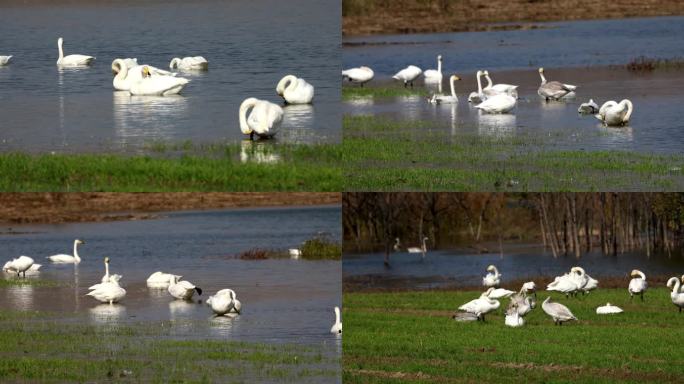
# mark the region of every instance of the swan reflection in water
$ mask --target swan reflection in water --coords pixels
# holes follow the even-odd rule
[[[480,112],[478,116],[478,133],[482,136],[507,137],[511,136],[515,133],[516,123],[516,115],[512,114],[489,114]]]
[[[271,164],[278,163],[281,159],[280,155],[276,152],[276,148],[272,143],[260,141],[243,140],[241,142],[240,161],[244,163]]]
[[[374,103],[374,100],[372,96],[356,96],[344,101],[346,103],[355,108],[369,108],[373,107]]]
[[[313,106],[309,104],[302,104],[298,105],[285,105],[283,108],[284,113],[282,127],[278,138],[289,143],[310,143],[312,138],[316,136],[314,131],[314,123],[315,115]]]
[[[118,323],[126,317],[126,307],[120,304],[101,304],[89,309],[89,315],[91,320],[96,323],[108,324],[111,323]]]
[[[210,330],[212,334],[224,337],[228,337],[235,333],[236,328],[239,324],[240,318],[237,314],[232,313],[221,316],[212,316],[209,320]]]
[[[115,133],[122,144],[127,144],[129,139],[137,139],[133,142],[139,142],[138,138],[142,138],[158,140],[167,140],[172,138],[174,133],[174,124],[165,124],[165,121],[182,119],[186,115],[187,109],[187,101],[182,95],[156,96],[132,96],[128,91],[114,91],[113,96],[113,113]]]
[[[632,143],[634,140],[633,129],[630,125],[619,127],[608,127],[598,123],[597,127],[601,134],[600,140],[602,142],[600,143],[611,144],[606,147],[611,148],[623,145],[626,143]]]
[[[398,98],[398,101],[401,105],[399,109],[402,118],[408,120],[416,120],[420,118],[420,112],[423,110],[425,102],[425,97],[420,95],[408,95],[406,96],[402,96]]]
[[[19,285],[6,289],[6,299],[11,305],[13,309],[23,311],[32,310],[33,306],[34,292],[34,287],[30,285]]]

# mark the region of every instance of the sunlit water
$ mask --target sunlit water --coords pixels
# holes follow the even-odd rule
[[[171,213],[159,219],[137,221],[14,226],[10,235],[6,228],[1,236],[3,260],[23,254],[31,256],[43,266],[39,275],[33,278],[60,282],[61,286],[56,288],[22,286],[0,289],[0,309],[45,311],[65,321],[94,324],[113,324],[150,322],[168,327],[174,336],[186,338],[211,338],[231,340],[319,345],[334,354],[341,352],[341,338],[328,332],[334,321],[333,307],[341,305],[341,265],[340,261],[261,260],[253,261],[234,259],[235,255],[252,248],[275,249],[297,247],[305,240],[324,232],[334,239],[340,239],[340,211],[338,207],[278,209],[249,209]],[[202,288],[204,292],[192,302],[176,301],[164,290],[147,289],[145,281],[149,275],[157,270],[178,274]],[[103,305],[86,295],[88,286],[99,282],[104,272],[103,259],[106,255],[111,258],[111,272],[124,275],[121,283],[128,293],[119,305]],[[240,316],[216,318],[204,302],[212,293],[224,288],[233,288],[244,306]],[[75,269],[73,265],[51,265],[44,258],[50,254],[63,253],[72,254],[72,243],[75,238],[86,240],[79,252],[83,260]],[[15,278],[4,273],[4,278]]]
[[[340,26],[339,3],[332,1],[297,0],[284,2],[274,0],[236,1],[202,0],[190,2],[178,1],[121,1],[75,2],[29,5],[16,1],[0,3],[0,55],[15,55],[11,64],[0,68],[0,150],[24,150],[34,152],[90,152],[104,150],[114,152],[141,152],[154,142],[177,142],[189,140],[195,143],[233,142],[242,138],[238,124],[238,107],[246,97],[255,97],[282,104],[282,100],[275,92],[275,86],[282,76],[293,73],[315,85],[314,105],[310,106],[287,106],[282,128],[276,139],[280,142],[303,143],[339,141],[339,44]],[[178,97],[133,97],[113,91],[110,63],[116,57],[137,57],[139,62],[167,69],[172,57],[204,55],[210,63],[208,72],[180,73],[192,81]],[[58,55],[56,41],[60,35],[65,39],[65,54],[85,54],[97,57],[92,68],[58,70],[55,64]]]

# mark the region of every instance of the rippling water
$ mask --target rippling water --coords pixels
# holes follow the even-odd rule
[[[27,6],[14,1],[0,3],[0,24],[3,32],[0,38],[0,54],[15,56],[11,65],[0,68],[0,150],[10,150],[79,152],[100,150],[134,152],[141,151],[152,142],[176,142],[188,140],[198,143],[234,141],[242,138],[238,124],[238,105],[247,97],[256,97],[280,103],[282,99],[274,91],[281,76],[292,73],[314,84],[316,93],[313,106],[288,106],[278,141],[299,143],[336,142],[340,139],[339,91],[340,23],[339,3],[333,0],[295,0],[284,2],[275,0],[233,1],[207,0],[192,1],[123,0],[119,1],[41,3]],[[209,72],[183,73],[191,82],[178,97],[132,97],[113,90],[110,66],[113,59],[119,57],[137,57],[139,62],[167,69],[172,57],[203,55],[209,60]],[[55,64],[58,55],[56,41],[59,36],[65,37],[65,54],[88,54],[97,58],[92,68],[58,70]]]

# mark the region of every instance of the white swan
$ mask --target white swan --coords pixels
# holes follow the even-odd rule
[[[125,91],[129,91],[133,83],[143,80],[144,76],[144,68],[147,67],[150,74],[151,75],[176,76],[176,74],[147,65],[135,65],[131,66],[124,60],[131,60],[129,59],[115,59],[111,64],[112,71],[115,75],[113,82],[113,86],[116,90]]]
[[[40,273],[40,268],[43,266],[34,262],[27,270],[23,272],[26,275],[36,275]],[[2,269],[4,273],[17,273],[16,269],[12,266],[12,261],[15,261],[13,260],[12,260],[5,263]]]
[[[489,265],[486,270],[488,272],[483,278],[483,286],[488,287],[497,287],[500,283],[500,279],[501,275],[498,270],[494,265]]]
[[[23,255],[8,262],[3,266],[3,270],[10,273],[15,273],[18,275],[23,274],[23,277],[26,277],[26,271],[30,270],[34,264],[34,260],[30,257]]]
[[[395,244],[393,245],[393,249],[395,252],[399,252],[401,248],[401,245],[399,237],[395,238]]]
[[[536,285],[534,281],[524,282],[521,288],[521,293],[529,294],[532,293],[536,296]]]
[[[4,66],[9,64],[10,59],[14,56],[11,55],[7,56],[0,55],[0,66]]]
[[[666,286],[672,289],[671,296],[672,303],[679,308],[679,312],[681,313],[684,306],[684,293],[680,292],[680,288],[681,284],[679,278],[675,277],[671,277],[668,281]]]
[[[483,91],[487,94],[487,91],[494,92],[494,94],[504,94],[508,95],[517,99],[518,95],[517,89],[518,87],[517,85],[503,84],[504,83],[498,84],[493,84],[491,79],[487,70],[486,69],[483,73],[488,83],[487,87],[485,87]]]
[[[425,82],[430,83],[441,83],[443,78],[442,71],[442,56],[441,54],[437,56],[437,69],[429,69],[424,71],[423,73],[425,80]]]
[[[292,75],[287,75],[282,78],[277,85],[276,92],[289,104],[310,104],[314,96],[314,87],[303,79]]]
[[[576,273],[579,277],[578,289],[584,293],[588,293],[592,290],[596,289],[598,286],[598,281],[587,274],[583,268],[579,267],[572,267],[571,271]]]
[[[63,49],[63,38],[59,36],[58,41],[58,46],[59,56],[57,62],[56,61],[57,66],[66,67],[70,67],[89,66],[95,59],[95,57],[77,54],[67,55],[69,56],[64,56]]]
[[[563,293],[567,296],[577,293],[580,289],[581,282],[578,274],[571,270],[571,272],[555,278],[553,282],[549,283],[547,286],[547,291],[555,291]]]
[[[126,294],[126,290],[119,286],[118,282],[109,282],[107,283],[102,283],[97,285],[96,289],[92,290],[86,295],[93,297],[100,302],[112,304],[119,301],[124,298]]]
[[[146,281],[147,286],[150,288],[161,288],[165,289],[169,287],[170,281],[174,277],[178,279],[182,278],[182,276],[165,273],[160,271],[156,271],[150,275]]]
[[[235,309],[235,305],[236,295],[234,291],[230,289],[224,289],[219,291],[214,295],[209,297],[206,302],[211,307],[213,312],[218,316],[222,316],[226,314]],[[237,312],[239,313],[239,309]]]
[[[417,79],[422,73],[422,70],[418,67],[414,65],[410,65],[396,73],[393,77],[393,79],[403,81],[405,88],[410,84],[413,88],[413,81]]]
[[[517,99],[513,97],[506,94],[498,94],[491,97],[487,97],[483,102],[474,107],[477,108],[487,113],[491,113],[498,114],[507,113],[515,107],[517,103]]]
[[[115,70],[114,66],[114,62],[118,61],[116,60],[121,60],[125,65],[128,69],[130,69],[136,66],[138,66],[137,58],[118,58],[113,61],[112,66],[113,73],[118,73],[118,70]]]
[[[360,67],[352,68],[342,71],[342,76],[347,78],[350,82],[359,83],[363,88],[363,85],[373,79],[374,75],[374,71],[370,68],[366,66],[362,66]]]
[[[506,314],[505,319],[505,324],[506,326],[515,327],[519,327],[524,325],[524,318],[516,311],[510,311],[512,312]]]
[[[516,293],[513,291],[501,288],[492,288],[488,290],[489,292],[488,297],[492,298],[493,299],[498,299],[511,297],[511,296]]]
[[[527,296],[523,293],[519,293],[512,296],[510,302],[507,313],[517,312],[519,316],[524,316],[528,314],[531,310],[535,308],[535,301],[531,298]]]
[[[422,245],[419,247],[408,247],[407,250],[408,253],[420,253],[422,258],[424,259],[427,251],[426,242],[428,239],[428,237],[424,237],[422,241]]]
[[[202,293],[202,289],[187,281],[178,281],[178,278],[174,275],[172,275],[169,280],[168,292],[176,299],[186,300],[190,300],[196,291],[200,296]]]
[[[302,253],[300,249],[292,248],[287,250],[289,254],[291,259],[300,259]]]
[[[189,70],[208,70],[208,61],[204,57],[200,56],[196,56],[194,57],[173,58],[169,64],[170,69]]]
[[[254,98],[248,98],[242,102],[239,111],[239,118],[240,128],[243,134],[248,135],[252,140],[255,134],[261,138],[269,138],[274,136],[278,131],[282,122],[284,113],[282,108],[278,105],[267,101]]]
[[[645,274],[639,270],[631,270],[630,276],[633,278],[629,281],[628,291],[630,295],[630,300],[632,300],[634,295],[639,295],[642,301],[645,300],[643,296],[648,287]]]
[[[543,311],[551,317],[556,325],[562,325],[562,323],[573,320],[578,320],[567,307],[559,303],[554,302],[550,302],[550,297],[547,297],[544,301],[542,305]]]
[[[335,322],[331,328],[330,332],[336,334],[341,334],[342,332],[342,323],[340,317],[340,311],[339,307],[336,306],[334,309],[335,317]]]
[[[597,307],[596,312],[598,314],[613,314],[622,313],[623,311],[622,309],[609,303],[608,303],[604,306]]]
[[[633,110],[633,105],[631,101],[627,99],[624,99],[618,103],[614,101],[608,101],[602,105],[598,112],[595,116],[607,126],[622,126],[628,124]]]
[[[544,68],[539,68],[539,72],[541,79],[541,84],[538,90],[538,94],[543,97],[548,101],[550,99],[558,100],[562,98],[575,91],[577,87],[573,85],[561,83],[557,81],[547,81],[544,75]]]
[[[481,77],[483,72],[479,69],[476,74],[478,88],[477,92],[471,92],[468,98],[468,101],[474,103],[481,103],[485,98],[481,82]]]
[[[109,257],[105,257],[104,261],[105,265],[105,274],[102,278],[100,283],[93,285],[88,288],[90,290],[97,290],[102,287],[106,284],[111,283],[117,283],[117,285],[123,276],[117,274],[111,275],[109,273],[109,261],[110,261]]]
[[[458,98],[455,91],[455,82],[462,79],[455,75],[450,76],[450,83],[451,95],[434,95],[428,100],[432,103],[439,104],[452,104],[458,102]]]
[[[595,114],[599,111],[599,107],[598,106],[593,100],[594,99],[590,99],[589,102],[583,103],[582,103],[578,109],[578,113],[583,114]]]
[[[86,243],[76,238],[73,245],[73,256],[65,254],[59,254],[47,257],[52,263],[59,264],[77,264],[81,262],[81,259],[78,254],[78,245]]]
[[[465,304],[459,307],[458,309],[472,314],[476,315],[479,320],[485,321],[485,315],[499,308],[500,302],[497,300],[492,299],[488,297],[490,291],[494,288],[490,288],[487,292],[482,293],[480,297]]]
[[[129,91],[132,95],[139,96],[166,96],[180,93],[183,88],[190,82],[190,80],[180,77],[160,75],[153,75],[149,67],[144,65],[141,70],[141,74],[142,78],[136,81],[131,81]],[[123,67],[121,71],[117,76],[121,75],[127,71]],[[131,72],[137,68],[136,66]],[[124,78],[128,75],[124,74]]]

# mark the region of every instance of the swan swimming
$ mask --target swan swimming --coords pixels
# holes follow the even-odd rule
[[[476,74],[478,88],[477,92],[471,92],[468,98],[468,101],[474,103],[480,103],[485,100],[485,95],[484,95],[481,83],[481,77],[483,72],[479,69]]]
[[[23,255],[19,257],[7,262],[3,267],[4,271],[12,273],[16,273],[18,275],[23,274],[23,277],[26,277],[26,271],[30,270],[34,264],[34,260],[30,257]]]
[[[134,82],[142,81],[144,77],[144,68],[147,67],[150,74],[151,75],[176,76],[176,74],[146,65],[135,65],[131,66],[124,60],[128,59],[115,59],[111,64],[112,71],[115,75],[113,82],[113,86],[116,90],[123,91],[129,91]]]
[[[488,84],[483,90],[486,94],[488,90],[489,91],[495,93],[492,95],[499,94],[504,94],[508,95],[517,99],[518,95],[517,89],[518,87],[517,85],[503,84],[493,84],[491,79],[487,70],[481,73],[484,75],[488,83]]]
[[[577,319],[567,307],[559,303],[553,302],[550,301],[550,296],[543,301],[542,306],[543,311],[551,317],[556,325],[561,325],[565,322]]]
[[[255,134],[261,138],[270,138],[276,135],[282,122],[284,113],[283,109],[278,105],[265,100],[261,100],[254,98],[248,98],[242,102],[239,111],[239,122],[242,133],[249,136],[251,141]]]
[[[513,97],[506,94],[498,94],[491,97],[487,97],[483,102],[474,107],[487,113],[498,114],[508,113],[510,111],[515,107],[517,103],[517,99]]]
[[[488,296],[493,288],[489,288],[486,292],[482,293],[479,298],[462,305],[457,309],[476,315],[479,320],[485,321],[485,315],[499,308],[500,304],[498,300],[491,299]]]
[[[486,270],[488,272],[483,278],[483,286],[488,287],[497,287],[500,283],[500,279],[501,275],[498,270],[494,265],[489,265]]]
[[[458,102],[458,98],[455,91],[455,82],[461,80],[459,76],[453,75],[450,78],[450,85],[451,95],[433,95],[430,99],[429,97],[429,102],[437,104],[452,104]]]
[[[595,114],[599,111],[599,107],[598,106],[593,100],[594,99],[590,99],[589,102],[583,103],[582,103],[578,109],[578,113],[583,114]]]
[[[167,290],[174,298],[184,300],[190,300],[196,291],[200,296],[202,293],[202,289],[187,281],[178,281],[179,279],[174,275],[172,275],[169,280],[169,285]]]
[[[208,61],[204,57],[200,56],[194,56],[196,57],[173,58],[169,64],[170,69],[189,70],[208,70]]]
[[[613,314],[622,313],[623,311],[622,309],[609,303],[608,303],[604,306],[597,307],[596,312],[598,314]]]
[[[63,49],[63,38],[59,36],[58,41],[58,46],[59,56],[57,62],[56,61],[57,66],[66,67],[72,67],[89,66],[95,59],[95,57],[85,55],[75,54],[64,56]]]
[[[629,283],[628,290],[630,297],[630,301],[632,300],[634,295],[639,295],[644,302],[644,294],[647,289],[648,285],[647,283],[645,274],[639,270],[634,269],[630,274],[632,278]]]
[[[618,103],[614,101],[608,101],[603,104],[595,116],[607,126],[622,126],[628,124],[633,110],[633,105],[631,101],[627,99],[624,99]]]
[[[11,55],[7,56],[0,55],[0,66],[4,66],[9,64],[10,59],[14,56]]]
[[[577,87],[573,85],[561,83],[557,81],[547,81],[544,75],[544,68],[539,68],[538,72],[539,72],[541,79],[541,84],[538,90],[538,94],[543,97],[548,101],[549,99],[558,100],[562,98],[575,91]]]
[[[419,247],[411,247],[407,248],[407,252],[410,253],[421,253],[422,260],[423,258],[424,260],[427,251],[426,242],[428,239],[428,237],[424,237],[422,241],[422,245]]]
[[[59,264],[77,264],[81,262],[81,259],[78,254],[78,245],[86,243],[76,238],[73,245],[73,251],[74,255],[59,254],[47,257],[52,263]]]
[[[170,283],[170,280],[174,277],[178,279],[182,278],[182,276],[165,273],[160,271],[156,271],[150,275],[146,281],[146,283],[149,288],[160,288],[167,289]]]
[[[424,71],[423,73],[426,83],[441,83],[443,78],[442,71],[442,56],[441,54],[437,56],[437,69],[429,69]]]
[[[277,94],[281,96],[289,104],[310,104],[314,96],[314,87],[303,79],[292,75],[287,75],[282,78],[277,85],[276,90]]]
[[[414,65],[409,65],[409,66],[401,70],[394,75],[392,79],[403,81],[405,88],[409,83],[412,88],[413,86],[413,82],[422,74],[422,70],[418,67]]]
[[[342,323],[340,317],[340,311],[339,307],[336,306],[334,309],[335,317],[335,322],[331,328],[330,332],[336,334],[341,334],[342,332]]]
[[[681,284],[679,278],[675,277],[671,277],[668,281],[666,285],[667,287],[672,289],[671,296],[672,303],[679,308],[679,312],[681,313],[684,306],[684,293],[681,292],[680,289]]]
[[[342,76],[347,78],[351,82],[358,83],[362,87],[366,83],[373,79],[374,75],[374,71],[370,68],[366,66],[362,66],[360,67],[352,68],[342,71]]]
[[[133,80],[138,78],[137,74],[131,79],[129,91],[132,95],[139,96],[164,96],[178,94],[191,80],[180,77],[161,75],[153,75],[149,67],[144,65],[141,70],[141,77],[137,81]],[[117,76],[127,77],[125,68],[122,68]],[[134,67],[133,71],[139,67]]]

